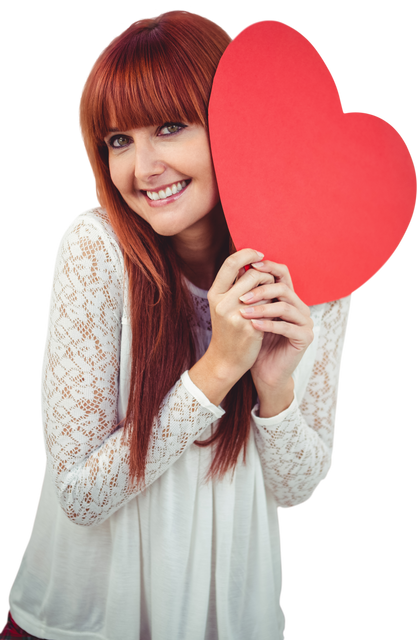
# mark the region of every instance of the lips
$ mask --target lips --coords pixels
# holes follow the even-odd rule
[[[177,193],[173,194],[172,196],[168,196],[168,198],[164,198],[161,200],[151,200],[148,195],[145,191],[141,189],[141,192],[145,197],[148,203],[151,207],[155,207],[162,206],[171,202],[173,202],[182,196],[182,194],[186,192],[191,181],[191,177],[189,180],[185,180],[186,186]],[[172,184],[176,184],[174,181]]]
[[[182,182],[186,182],[188,184],[187,185],[191,182],[191,178],[187,179],[189,180],[177,180],[177,182],[172,182],[168,184],[162,186],[157,189],[141,189],[141,193],[145,193],[146,194],[149,192],[154,193],[158,193],[161,191],[166,191],[169,187],[172,192],[172,187]]]

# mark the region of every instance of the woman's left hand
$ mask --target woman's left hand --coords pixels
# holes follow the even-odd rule
[[[272,274],[276,282],[259,286],[240,298],[242,305],[241,312],[243,317],[249,319],[255,328],[264,333],[262,346],[257,359],[251,369],[252,377],[260,399],[264,398],[264,405],[274,405],[274,399],[280,392],[287,393],[290,388],[292,396],[293,385],[292,374],[314,337],[312,321],[309,308],[295,293],[289,271],[286,266],[267,260],[251,265],[259,271]]]

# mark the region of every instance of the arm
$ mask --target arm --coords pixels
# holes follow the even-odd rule
[[[255,440],[262,464],[265,482],[272,492],[278,505],[286,507],[293,506],[307,500],[319,483],[326,475],[330,467],[333,438],[339,369],[350,301],[348,297],[324,305],[316,354],[306,391],[302,399],[295,398],[289,407],[277,416],[269,418],[258,418],[256,406],[252,413],[254,425]],[[306,365],[302,360],[300,367]]]
[[[90,217],[81,216],[64,236],[58,256],[53,286],[50,320],[44,364],[43,387],[43,409],[46,449],[49,473],[54,483],[60,503],[69,519],[76,524],[89,525],[100,523],[140,492],[129,486],[129,446],[122,443],[124,427],[117,427],[119,418],[117,413],[121,326],[123,311],[123,264],[120,250],[116,242],[100,223]],[[183,375],[165,397],[155,421],[154,437],[149,450],[145,480],[147,487],[157,479],[212,422],[222,415],[223,411],[197,395],[187,375]]]
[[[281,413],[290,406],[294,398],[294,381],[291,376],[288,386],[278,392],[273,394],[267,389],[262,389],[262,385],[258,385],[259,413],[259,418],[271,418]]]

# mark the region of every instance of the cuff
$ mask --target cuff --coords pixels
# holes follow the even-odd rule
[[[280,413],[274,416],[267,418],[263,418],[258,416],[259,404],[257,403],[252,410],[251,415],[256,425],[269,428],[275,428],[281,425],[288,417],[292,413],[298,408],[298,402],[295,390],[294,388],[294,398],[292,402],[289,407]]]
[[[219,406],[217,406],[210,402],[203,392],[193,383],[189,376],[188,371],[185,371],[181,377],[182,382],[191,395],[204,407],[210,410],[217,419],[221,418],[226,412]]]

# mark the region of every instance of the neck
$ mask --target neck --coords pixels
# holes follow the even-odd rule
[[[210,289],[214,281],[219,270],[223,263],[229,255],[229,247],[227,241],[227,247],[225,242],[223,248],[222,246],[214,260],[209,261],[207,264],[184,264],[182,270],[186,278],[197,287],[206,291]]]
[[[180,260],[183,273],[188,280],[201,289],[208,290],[212,284],[219,268],[228,255],[228,230],[220,202],[211,212],[192,226],[175,236],[171,236],[171,243]]]

